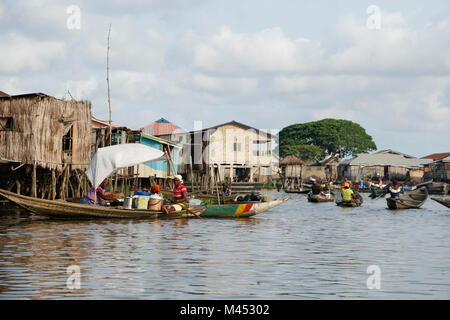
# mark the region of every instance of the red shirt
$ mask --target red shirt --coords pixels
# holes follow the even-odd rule
[[[177,186],[174,187],[173,193],[173,197],[178,200],[180,199],[184,199],[184,197],[183,193],[186,193],[187,195],[187,189],[184,185],[180,184],[177,188]]]

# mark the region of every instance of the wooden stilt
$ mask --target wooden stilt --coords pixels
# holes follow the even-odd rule
[[[32,174],[31,191],[31,196],[33,197],[37,197],[37,188],[36,171],[36,162],[34,162],[32,168]]]
[[[20,195],[21,193],[21,185],[20,180],[16,178],[16,193]]]
[[[55,200],[56,198],[56,178],[55,169],[52,169],[51,172],[52,176],[51,177],[51,191],[49,195],[49,197],[51,200]]]

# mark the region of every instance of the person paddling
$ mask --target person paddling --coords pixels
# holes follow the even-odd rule
[[[173,191],[172,203],[176,204],[186,202],[188,201],[188,194],[187,189],[183,184],[183,180],[181,175],[176,175],[174,178],[174,183],[175,185]]]
[[[347,182],[343,184],[343,190],[341,191],[342,199],[343,202],[350,202],[354,201],[357,204],[361,203],[360,202],[360,201],[356,196],[352,189],[350,189],[350,184]]]
[[[403,192],[402,188],[397,181],[393,181],[391,187],[389,187],[389,190],[391,198],[395,198],[395,199],[399,198],[400,194]]]

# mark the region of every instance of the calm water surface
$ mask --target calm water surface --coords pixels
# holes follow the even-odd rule
[[[333,203],[309,204],[304,195],[290,195],[291,200],[270,211],[249,219],[231,220],[206,219],[143,221],[114,220],[66,222],[8,214],[0,215],[0,299],[263,299],[450,299],[450,210],[429,199],[420,210],[387,211],[385,200],[366,200],[362,208],[340,208]],[[367,286],[367,268],[371,265],[379,266],[381,273],[381,289],[369,290]],[[73,265],[79,266],[81,273],[81,289],[67,289],[67,268]],[[281,193],[271,192],[272,198],[286,196]]]

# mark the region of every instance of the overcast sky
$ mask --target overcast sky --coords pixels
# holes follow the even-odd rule
[[[93,116],[108,119],[106,76],[106,43],[108,28],[112,23],[110,64],[111,98],[114,120],[135,130],[163,116],[186,129],[193,129],[195,120],[202,120],[205,127],[233,120],[266,130],[279,129],[291,124],[317,120],[328,117],[351,120],[361,124],[374,139],[379,149],[392,148],[418,157],[437,152],[450,152],[450,1],[369,1],[217,0],[121,0],[99,1],[77,0],[0,0],[0,90],[12,94],[41,92],[61,98],[69,90],[75,98],[90,99],[93,104]],[[379,21],[373,9],[373,5],[380,9]]]

